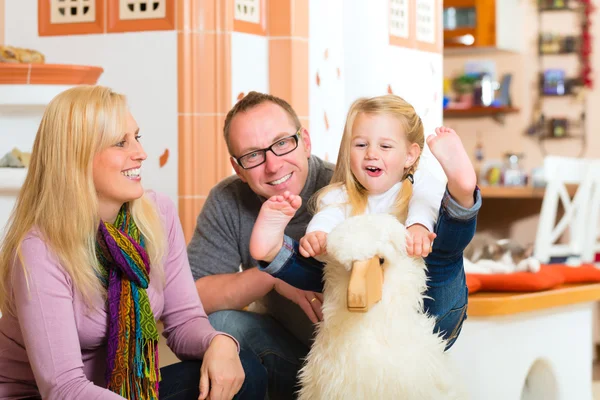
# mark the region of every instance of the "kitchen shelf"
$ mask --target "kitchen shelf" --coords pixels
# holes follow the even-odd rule
[[[94,66],[80,65],[54,64],[33,64],[11,63],[0,63],[0,84],[45,84],[68,85],[95,84],[100,76],[103,72],[103,68]]]
[[[580,9],[580,7],[541,7],[540,6],[539,11],[544,12],[548,12],[575,11],[579,11]]]
[[[562,50],[558,52],[541,52],[540,50],[539,55],[540,56],[548,57],[555,56],[575,55],[579,54],[578,50]]]
[[[523,186],[482,186],[480,188],[482,198],[527,199],[540,199],[544,197],[545,189],[544,187]],[[570,196],[574,195],[577,189],[577,185],[567,185],[567,189]]]
[[[563,94],[556,94],[544,93],[540,93],[540,96],[544,97],[559,98],[572,98],[573,96],[577,96],[577,93],[571,91]]]
[[[516,113],[520,111],[518,108],[510,107],[492,107],[476,106],[472,107],[463,109],[444,109],[443,114],[444,118],[452,118],[475,117],[495,116],[499,115],[512,113]]]
[[[585,137],[584,135],[580,135],[566,134],[568,135],[561,136],[541,135],[540,134],[539,140],[556,140],[571,139],[575,139],[580,140]]]
[[[21,187],[25,180],[26,175],[28,170],[25,168],[0,168],[0,194],[13,193],[18,193]]]

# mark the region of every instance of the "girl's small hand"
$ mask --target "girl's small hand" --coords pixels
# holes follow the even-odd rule
[[[200,373],[200,393],[199,400],[203,400],[208,398],[212,400],[231,400],[238,392],[241,388],[245,378],[245,374],[239,357],[237,345],[235,341],[229,337],[224,335],[217,335],[212,340],[204,355]]]
[[[432,245],[435,238],[436,234],[430,231],[422,225],[418,224],[414,224],[407,228],[409,234],[406,241],[407,253],[409,256],[422,257],[426,257],[432,250]]]
[[[315,257],[322,254],[326,254],[327,233],[320,231],[316,231],[307,234],[301,238],[299,243],[300,247],[300,252],[302,256],[307,257]]]

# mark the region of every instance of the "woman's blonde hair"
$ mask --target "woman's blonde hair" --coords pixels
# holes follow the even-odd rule
[[[409,201],[412,195],[412,184],[407,176],[415,171],[424,146],[424,131],[423,124],[414,107],[399,96],[389,94],[370,98],[360,98],[351,105],[347,117],[337,161],[330,184],[319,191],[313,198],[311,204],[313,210],[317,211],[322,199],[327,193],[336,188],[345,187],[349,204],[351,208],[351,215],[359,215],[364,213],[367,205],[368,192],[359,182],[351,171],[350,162],[350,156],[354,122],[360,114],[378,115],[388,115],[398,119],[406,135],[406,139],[409,144],[417,143],[420,149],[420,153],[410,168],[405,169],[402,179],[402,188],[394,204],[393,213],[401,222],[405,222],[408,210]]]
[[[21,252],[21,246],[28,233],[34,232],[42,238],[50,251],[54,253],[72,280],[74,287],[90,305],[97,296],[105,296],[105,291],[98,277],[99,272],[95,249],[96,235],[100,221],[97,195],[93,180],[92,168],[94,156],[99,152],[121,141],[125,133],[128,110],[125,97],[103,86],[80,86],[67,90],[56,96],[45,109],[34,143],[29,169],[24,183],[19,193],[0,248],[0,311],[14,314],[15,308],[11,282],[18,257],[26,275],[28,269],[33,270],[37,265],[25,265]],[[127,204],[141,233],[144,237],[151,264],[159,277],[163,276],[161,261],[165,250],[165,232],[154,204],[145,195]]]

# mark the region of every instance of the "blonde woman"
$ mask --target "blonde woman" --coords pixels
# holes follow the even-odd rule
[[[174,205],[166,196],[143,190],[139,168],[147,157],[139,141],[139,128],[128,110],[125,97],[100,86],[80,86],[59,94],[46,108],[35,141],[28,175],[21,190],[0,251],[0,308],[4,316],[0,319],[0,399],[34,398],[55,399],[230,399],[234,397],[253,399],[264,398],[266,379],[261,366],[248,364],[235,339],[212,328],[200,302],[190,271],[182,231]],[[158,370],[158,319],[163,322],[167,344],[180,359],[189,360]]]
[[[473,236],[476,225],[476,217],[481,204],[481,197],[477,188],[475,172],[458,135],[453,130],[443,127],[437,128],[434,135],[428,136],[428,144],[433,154],[437,158],[448,178],[447,188],[443,196],[426,179],[427,187],[415,173],[424,145],[424,130],[422,122],[411,104],[394,94],[356,100],[349,110],[336,166],[330,184],[319,191],[315,198],[317,211],[298,244],[284,237],[284,229],[301,205],[302,197],[286,192],[280,196],[273,196],[263,204],[252,233],[250,244],[251,255],[261,262],[261,268],[275,277],[304,290],[323,291],[322,265],[313,258],[326,252],[327,234],[342,221],[354,215],[382,213],[393,214],[402,222],[410,226],[407,217],[415,205],[413,197],[413,185],[426,195],[425,208],[417,207],[421,215],[408,218],[417,223],[408,227],[407,254],[428,254],[425,260],[428,266],[428,290],[424,309],[437,318],[436,328],[448,341],[447,347],[451,347],[458,335],[466,314],[467,295],[462,252]],[[429,247],[435,237],[430,254]],[[423,245],[422,251],[415,251]]]

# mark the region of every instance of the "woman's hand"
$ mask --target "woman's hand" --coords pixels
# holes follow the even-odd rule
[[[414,224],[407,228],[409,235],[406,241],[407,251],[407,255],[417,257],[419,256],[426,257],[432,250],[433,241],[437,235],[431,232],[421,224]]]
[[[214,400],[231,400],[233,397],[241,388],[245,378],[245,374],[239,357],[237,345],[235,341],[229,337],[224,335],[217,335],[212,340],[204,356],[200,372],[200,393],[199,400],[207,399]]]

